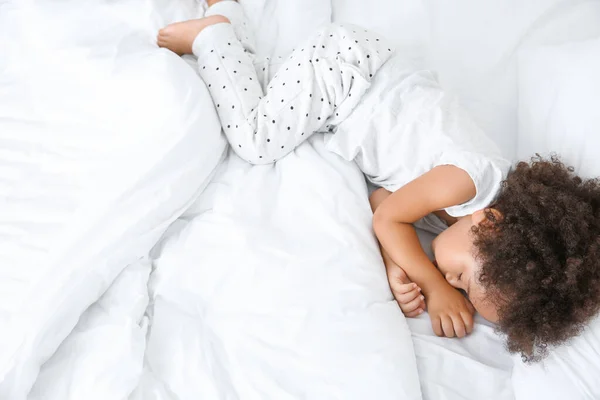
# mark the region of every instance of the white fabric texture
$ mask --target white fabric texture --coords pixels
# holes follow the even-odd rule
[[[594,400],[600,398],[600,382],[598,378],[600,370],[600,316],[594,319],[580,336],[573,339],[565,345],[551,351],[548,357],[540,363],[529,365],[523,363],[519,358],[515,356],[512,380],[516,399],[521,400],[540,398],[551,400],[559,400],[567,398],[581,400]]]
[[[437,337],[432,331],[429,316],[423,315],[416,318],[406,319],[411,330],[423,396],[424,399],[439,400],[458,400],[471,399],[510,400],[515,399],[510,379],[513,361],[506,353],[504,345],[495,332],[493,326],[478,315],[475,316],[475,330],[464,339],[458,340]],[[545,397],[537,397],[532,394],[528,399],[536,399]]]
[[[237,0],[243,7],[245,17],[248,19],[252,32],[254,32],[257,43],[257,60],[264,60],[268,59],[264,66],[277,70],[284,57],[288,56],[296,46],[315,33],[320,27],[331,23],[332,5],[330,1],[324,0],[291,0],[287,1],[273,0]]]
[[[578,173],[588,177],[600,176],[600,159],[597,154],[600,147],[600,135],[597,130],[600,125],[600,113],[596,112],[600,100],[600,34],[597,38],[584,41],[552,46],[541,46],[521,54],[519,64],[519,131],[528,133],[519,138],[519,156],[526,157],[534,151],[546,155],[552,152],[558,152],[565,163],[574,167]]]
[[[142,364],[145,348],[145,339],[147,319],[142,319],[148,303],[147,286],[151,265],[148,259],[144,259],[125,268],[99,300],[86,310],[69,336],[63,342],[51,359],[43,365],[37,380],[27,398],[29,400],[45,400],[86,399],[91,400],[126,399],[138,384],[142,371]],[[71,371],[67,380],[64,374],[65,370]]]
[[[400,2],[393,0],[370,0],[367,4],[362,0],[332,0],[332,20],[339,23],[344,23],[348,22],[358,24],[385,36],[396,48],[402,49],[403,54],[407,54],[418,59],[424,56],[428,46],[430,29],[427,11],[426,2],[419,0],[404,0]]]
[[[390,293],[377,243],[370,229],[371,214],[364,178],[357,166],[326,150],[321,135],[317,135],[274,165],[252,166],[231,153],[229,158],[202,196],[196,209],[201,211],[182,228],[169,236],[159,250],[151,280],[151,323],[143,379],[133,398],[142,400],[157,399],[235,398],[246,399],[421,399],[419,383],[410,334],[405,319]]]
[[[84,311],[103,294],[125,266],[147,255],[169,224],[183,212],[202,190],[222,157],[226,145],[209,95],[195,74],[173,54],[155,49],[150,3],[135,1],[96,4],[71,2],[30,4],[10,1],[1,5],[0,20],[0,220],[0,399],[19,400],[25,398],[42,364],[51,356],[73,328]]]

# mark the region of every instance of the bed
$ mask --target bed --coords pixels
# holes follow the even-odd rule
[[[202,16],[205,5],[199,1],[145,0],[23,3],[9,0],[0,3],[0,332],[0,399],[383,399],[600,399],[600,326],[597,320],[573,342],[554,351],[543,364],[529,366],[507,353],[493,326],[478,317],[475,332],[463,340],[439,338],[432,333],[427,315],[406,320],[392,299],[372,229],[367,186],[357,166],[326,150],[323,136],[317,135],[275,165],[251,167],[228,149],[206,87],[193,70],[193,57],[178,58],[152,43],[157,29],[170,22]],[[295,45],[318,27],[331,21],[357,23],[384,34],[426,67],[435,70],[442,84],[455,93],[510,159],[558,149],[584,174],[600,175],[593,147],[600,144],[591,128],[600,124],[593,107],[600,103],[600,3],[596,1],[514,0],[492,2],[420,0],[240,0],[257,33],[259,55],[269,58],[271,74]],[[419,232],[425,248],[433,237]]]

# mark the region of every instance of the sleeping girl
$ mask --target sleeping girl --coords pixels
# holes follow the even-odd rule
[[[381,247],[391,291],[406,317],[414,317],[427,310],[436,335],[461,338],[472,331],[474,310],[495,323],[508,339],[508,349],[537,360],[549,345],[556,345],[575,335],[598,312],[600,304],[600,188],[598,180],[582,180],[558,160],[535,158],[529,163],[521,162],[510,172],[510,163],[501,157],[496,147],[459,107],[456,100],[441,89],[431,72],[417,69],[400,53],[395,52],[385,39],[365,29],[350,25],[332,25],[324,28],[292,52],[269,83],[263,82],[255,68],[253,35],[238,3],[230,0],[213,0],[204,18],[170,25],[160,31],[157,44],[179,54],[194,53],[198,58],[198,70],[209,89],[229,143],[239,156],[253,164],[273,164],[317,132],[324,133],[327,148],[344,158],[354,160],[369,180],[380,188],[372,193],[373,226]],[[441,232],[432,245],[435,261],[430,261],[417,239],[414,224],[426,224]]]

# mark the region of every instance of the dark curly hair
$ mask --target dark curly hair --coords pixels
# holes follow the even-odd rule
[[[562,163],[556,155],[547,160],[538,155],[530,163],[520,162],[508,176],[496,202],[490,207],[500,212],[486,211],[487,222],[473,229],[476,255],[481,265],[479,280],[485,289],[489,300],[497,307],[499,319],[498,330],[506,335],[508,351],[520,352],[525,362],[538,361],[547,355],[547,350],[579,334],[592,317],[600,311],[600,181],[596,179],[582,179]]]

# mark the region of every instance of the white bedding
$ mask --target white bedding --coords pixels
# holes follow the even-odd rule
[[[148,302],[147,284],[152,265],[148,259],[142,259],[124,269],[101,298],[84,312],[72,332],[61,344],[51,359],[42,366],[36,382],[27,398],[31,400],[66,399],[124,399],[134,390],[140,379],[145,348],[145,337],[147,329],[147,319],[143,318]]]
[[[17,400],[25,398],[42,364],[53,354],[88,306],[96,301],[125,267],[146,255],[172,221],[180,215],[201,192],[222,157],[225,146],[210,97],[195,76],[179,58],[154,46],[150,3],[139,1],[108,3],[3,1],[0,8],[0,398]]]
[[[273,166],[254,168],[232,155],[204,193],[198,206],[209,209],[193,218],[180,233],[169,238],[156,261],[151,283],[153,308],[145,368],[151,377],[143,381],[136,398],[232,398],[265,399],[319,398],[362,399],[372,396],[379,399],[421,399],[413,349],[405,320],[390,295],[378,248],[369,228],[371,216],[364,179],[357,167],[324,150],[323,137],[319,137]]]
[[[70,1],[29,4],[12,1],[0,3],[0,235],[11,238],[0,245],[0,398],[23,399],[46,359],[28,399],[297,399],[513,399],[512,363],[492,329],[480,320],[473,335],[463,340],[435,338],[426,315],[406,322],[391,297],[371,227],[366,185],[357,167],[324,150],[321,136],[314,138],[275,166],[251,167],[229,154],[200,198],[170,228],[153,251],[152,275],[145,257],[167,225],[191,203],[207,183],[224,149],[212,105],[196,75],[178,58],[153,46],[154,33],[164,23],[199,16],[203,7],[195,1],[142,0],[83,2]],[[443,82],[461,95],[471,112],[511,158],[517,141],[515,50],[527,44],[586,38],[598,21],[583,2],[500,0],[490,7],[463,0],[451,3],[435,0],[376,0],[367,3],[359,0],[240,0],[256,28],[260,55],[271,56],[274,68],[296,43],[322,24],[334,20],[363,24],[385,34],[439,71]],[[589,12],[575,11],[579,4]]]

